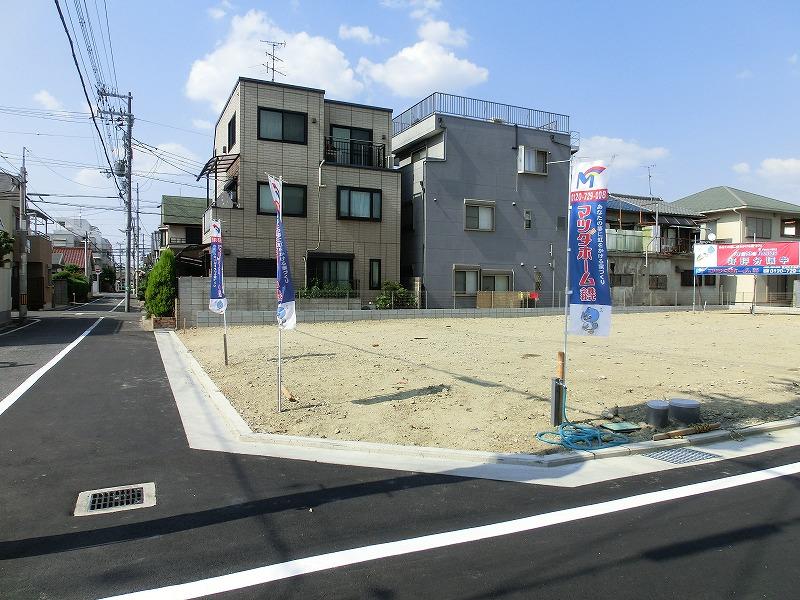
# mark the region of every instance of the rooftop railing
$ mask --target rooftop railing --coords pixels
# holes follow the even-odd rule
[[[438,92],[435,92],[393,119],[393,135],[397,135],[432,114],[438,114],[462,117],[479,120],[503,122],[507,124],[559,133],[570,134],[568,115],[514,106]]]

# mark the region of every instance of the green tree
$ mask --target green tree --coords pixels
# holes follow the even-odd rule
[[[84,275],[82,269],[78,265],[72,264],[65,264],[63,269],[52,276],[52,280],[61,280],[63,279],[67,281],[67,290],[70,299],[74,298],[77,301],[87,301],[90,287],[89,282]]]
[[[13,249],[14,239],[8,232],[0,230],[0,266],[5,260],[7,255],[12,253]]]
[[[101,289],[104,291],[114,291],[114,287],[116,282],[117,275],[116,270],[113,266],[105,265],[102,269],[99,277],[100,281]]]
[[[174,301],[176,296],[177,284],[174,253],[170,249],[166,249],[162,253],[147,278],[147,286],[145,294],[145,307],[148,315],[160,317],[173,315]]]

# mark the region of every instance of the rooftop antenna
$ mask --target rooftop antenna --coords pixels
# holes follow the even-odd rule
[[[269,62],[263,64],[271,74],[271,81],[274,82],[276,72],[286,78],[286,74],[280,71],[275,68],[275,61],[283,62],[283,60],[275,55],[278,48],[286,47],[286,42],[282,40],[282,42],[266,40],[259,40],[263,43],[269,44],[272,48],[272,52],[266,51],[265,53]],[[271,58],[271,66],[269,63]]]

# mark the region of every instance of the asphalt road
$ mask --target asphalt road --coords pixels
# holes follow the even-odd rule
[[[27,351],[30,357],[18,362],[45,362],[101,316],[105,319],[0,417],[0,598],[94,598],[181,583],[318,554],[486,524],[754,471],[800,461],[800,451],[794,448],[576,488],[559,488],[339,466],[189,449],[152,333],[141,331],[135,317],[110,312],[104,315],[51,315],[38,324],[0,340],[0,361]],[[798,598],[797,543],[800,539],[799,478],[785,478],[482,541],[462,544],[305,575],[219,595],[225,598],[537,598],[554,597],[673,598]],[[71,516],[77,495],[82,490],[154,481],[157,487],[156,507],[88,517]]]

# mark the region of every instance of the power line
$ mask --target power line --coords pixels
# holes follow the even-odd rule
[[[69,135],[65,134],[43,133],[39,132],[17,131],[4,130],[0,130],[0,133],[10,134],[29,135],[52,137],[78,138],[81,139],[93,139],[93,137],[91,136]]]
[[[101,140],[105,157],[112,174],[114,171],[104,141],[92,109],[92,104],[88,94],[84,80],[77,59],[72,39],[70,35],[58,0],[54,0],[57,9],[66,35],[68,39],[74,64],[78,73],[81,85],[87,104],[92,112],[92,121]],[[123,193],[115,177],[113,180],[121,196]]]

